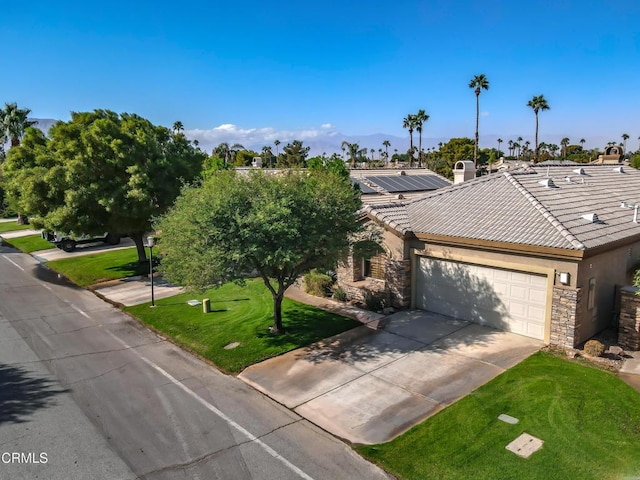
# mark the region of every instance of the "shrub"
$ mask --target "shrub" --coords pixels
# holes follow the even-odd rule
[[[590,340],[585,343],[584,348],[584,352],[588,355],[595,357],[599,357],[603,355],[605,351],[605,346],[600,341],[596,340]]]
[[[327,274],[319,272],[315,269],[314,269],[304,275],[304,283],[306,292],[312,295],[323,297],[331,295],[331,288],[333,284],[333,279]]]
[[[377,292],[366,291],[364,295],[364,302],[365,306],[368,310],[375,311],[380,311],[384,309],[386,302],[384,294]]]
[[[344,302],[347,301],[347,293],[340,287],[335,287],[333,291],[333,298],[336,300]]]

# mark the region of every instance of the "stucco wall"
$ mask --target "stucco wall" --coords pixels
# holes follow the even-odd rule
[[[585,258],[580,264],[578,273],[576,286],[583,291],[579,314],[583,319],[580,341],[584,341],[605,328],[613,326],[616,318],[616,298],[618,291],[622,286],[630,284],[633,272],[633,267],[640,262],[640,241],[606,252]],[[588,296],[589,282],[590,278],[596,278],[594,309],[588,309]]]

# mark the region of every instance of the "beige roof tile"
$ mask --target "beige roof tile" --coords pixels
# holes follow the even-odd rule
[[[574,172],[575,167],[538,167],[519,172],[495,174],[438,190],[405,205],[387,206],[370,206],[364,209],[398,231],[452,236],[482,240],[580,250],[591,248],[634,235],[640,235],[640,225],[633,222],[634,210],[620,207],[622,202],[640,203],[640,171],[627,167],[622,174],[610,165],[584,165],[584,176]],[[581,216],[595,212],[599,221],[592,222]],[[547,187],[539,182],[551,178],[555,186]]]

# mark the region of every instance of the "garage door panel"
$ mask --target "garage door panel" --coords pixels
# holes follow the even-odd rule
[[[469,264],[421,256],[417,276],[416,295],[416,306],[423,309],[540,339],[544,339],[544,332],[547,307],[547,276]]]

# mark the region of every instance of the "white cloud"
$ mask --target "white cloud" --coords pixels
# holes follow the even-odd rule
[[[484,117],[488,117],[489,116],[489,112],[484,111],[486,112],[482,112],[481,111],[480,116]]]
[[[330,123],[326,123],[318,127],[296,130],[277,130],[271,127],[251,128],[245,128],[232,124],[222,124],[218,126],[207,130],[199,129],[186,130],[185,135],[192,140],[197,139],[202,147],[206,149],[210,149],[223,142],[231,144],[238,143],[248,148],[256,149],[266,145],[271,145],[277,139],[284,144],[293,140],[299,140],[303,141],[317,139],[320,137],[332,136],[338,133]]]

